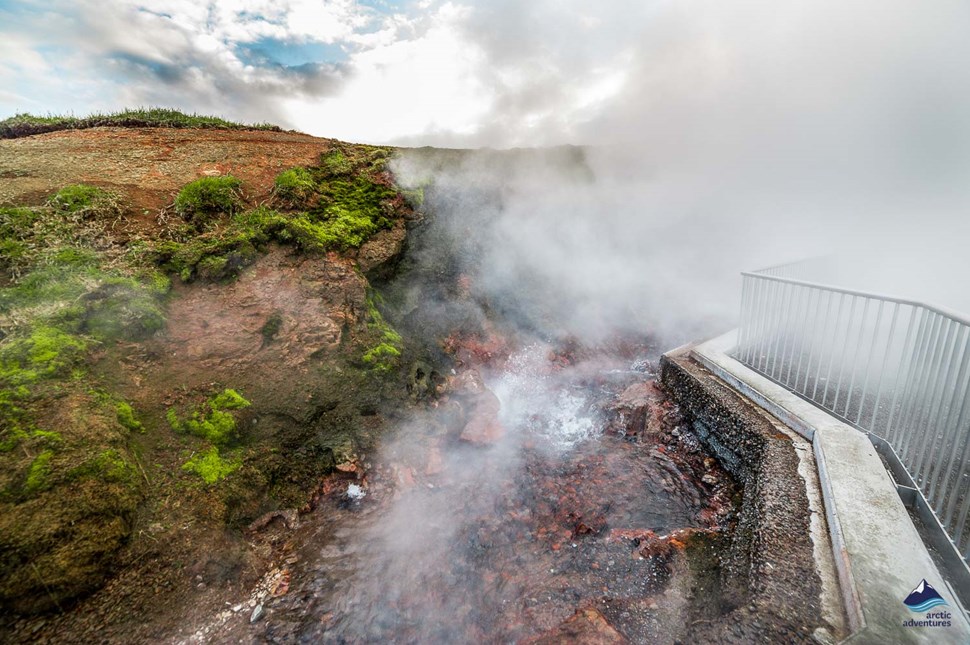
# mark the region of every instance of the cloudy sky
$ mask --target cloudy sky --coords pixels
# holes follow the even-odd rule
[[[141,106],[171,107],[249,122],[267,121],[305,132],[357,142],[495,148],[560,144],[597,144],[599,182],[577,194],[545,177],[521,177],[523,201],[507,211],[540,218],[542,235],[522,249],[522,257],[539,257],[533,249],[552,249],[545,231],[560,228],[568,211],[587,236],[555,247],[559,260],[547,258],[557,284],[578,283],[591,274],[594,291],[616,276],[600,277],[599,269],[621,264],[637,284],[623,285],[617,300],[627,299],[645,275],[668,270],[667,257],[686,258],[705,271],[670,287],[695,303],[713,303],[737,285],[717,283],[713,276],[732,276],[739,270],[845,248],[899,265],[907,276],[936,261],[969,263],[970,207],[970,1],[947,0],[419,0],[0,0],[0,119],[19,112],[83,114]],[[947,268],[928,281],[970,301],[964,277],[970,268]],[[639,294],[646,302],[668,302],[672,295]],[[611,240],[589,251],[587,240]],[[687,287],[718,284],[704,293]]]
[[[0,0],[0,118],[20,111],[85,113],[141,105],[170,106],[250,121],[270,121],[316,134],[359,141],[503,146],[638,139],[660,146],[679,146],[705,139],[707,146],[732,148],[738,139],[778,140],[776,132],[798,128],[805,141],[816,141],[821,130],[878,138],[898,127],[914,137],[893,137],[892,145],[912,146],[916,155],[953,154],[953,135],[964,136],[970,51],[970,4],[957,0],[836,2],[832,1],[589,0],[450,0]],[[785,145],[800,143],[785,135]],[[840,137],[824,137],[836,146]]]

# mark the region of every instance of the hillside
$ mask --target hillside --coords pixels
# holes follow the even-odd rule
[[[180,610],[188,594],[208,594],[196,579],[251,585],[279,545],[246,527],[309,507],[322,478],[339,465],[350,469],[407,394],[400,365],[406,343],[383,318],[372,282],[397,260],[413,212],[386,169],[391,149],[347,144],[294,133],[254,130],[95,127],[0,140],[0,552],[0,598],[6,631],[39,628],[45,621],[16,623],[15,615],[65,610],[86,597],[82,617],[73,612],[71,632],[83,641],[85,631],[132,613],[153,617]]]

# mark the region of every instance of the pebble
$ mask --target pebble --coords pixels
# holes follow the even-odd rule
[[[250,618],[250,623],[254,623],[261,619],[265,612],[262,604],[255,607]]]

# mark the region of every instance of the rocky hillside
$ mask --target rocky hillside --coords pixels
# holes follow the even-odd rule
[[[0,140],[0,609],[9,630],[18,616],[61,610],[103,588],[85,608],[91,615],[163,610],[207,580],[249,584],[273,545],[251,537],[246,527],[311,504],[319,479],[335,468],[351,468],[407,396],[409,344],[383,316],[379,285],[399,258],[420,194],[402,194],[387,168],[393,149],[356,145],[275,130],[88,127]]]

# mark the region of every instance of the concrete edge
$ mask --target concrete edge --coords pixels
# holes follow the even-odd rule
[[[903,505],[892,478],[879,459],[872,459],[874,447],[865,434],[839,421],[824,411],[743,365],[728,354],[736,344],[736,330],[691,348],[678,348],[677,353],[689,352],[690,356],[742,395],[810,441],[815,454],[832,549],[850,633],[848,640],[855,642],[888,642],[886,637],[903,636],[910,642],[947,642],[954,636],[953,642],[970,642],[970,625],[959,608],[953,631],[925,633],[925,629],[902,631],[884,619],[894,611],[888,602],[894,595],[882,586],[899,587],[899,581],[893,573],[880,571],[867,555],[871,541],[874,553],[888,554],[880,564],[885,569],[885,562],[908,561],[907,569],[920,570],[932,584],[947,587]],[[858,503],[858,499],[879,501],[874,507],[892,505],[891,510],[876,514]],[[873,449],[872,455],[860,453],[863,443]],[[847,475],[847,466],[861,471],[860,476]],[[837,456],[835,468],[830,467],[828,456]],[[914,575],[906,572],[904,580]],[[860,522],[859,514],[867,516]]]
[[[745,397],[792,429],[811,443],[816,462],[832,552],[839,583],[839,590],[850,634],[865,629],[866,622],[853,574],[843,531],[832,500],[834,495],[825,462],[825,457],[816,438],[815,429],[787,409],[763,395],[758,386],[770,389],[778,386],[731,358],[727,353],[735,344],[735,332],[728,333],[690,349],[691,356]],[[787,397],[790,393],[786,392],[780,393]],[[736,365],[730,365],[727,361],[733,361]],[[743,369],[750,373],[744,375]]]
[[[828,528],[812,443],[736,391],[691,356],[689,347],[665,354],[661,361],[660,380],[679,406],[688,429],[737,481],[741,497],[727,550],[722,556],[722,576],[727,575],[736,609],[722,617],[727,621],[745,625],[743,642],[798,642],[831,644],[845,637],[848,630],[828,533]],[[705,634],[710,642],[719,641],[716,629]],[[766,612],[765,632],[761,632],[760,612]],[[770,631],[770,625],[788,625],[779,631]],[[767,616],[781,618],[777,623]]]

